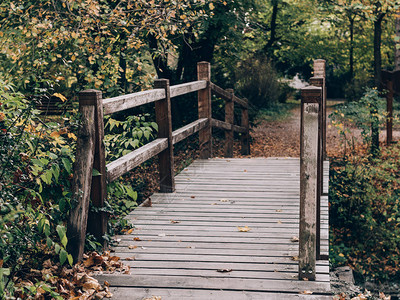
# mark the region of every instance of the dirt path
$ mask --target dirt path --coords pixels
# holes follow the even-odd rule
[[[300,105],[292,110],[290,116],[284,120],[272,121],[263,120],[255,127],[253,129],[251,134],[253,139],[252,148],[252,156],[257,157],[300,157]],[[340,151],[341,147],[341,142],[337,130],[331,126],[327,130],[327,153]],[[329,115],[332,109],[328,109],[327,115]]]

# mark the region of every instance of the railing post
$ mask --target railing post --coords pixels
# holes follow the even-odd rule
[[[81,119],[82,123],[78,133],[78,137],[76,151],[76,159],[74,165],[72,188],[72,194],[71,209],[67,227],[68,241],[68,251],[73,257],[75,261],[81,261],[83,257],[85,240],[87,225],[91,186],[92,182],[93,167],[95,147],[95,106],[97,102],[98,91],[92,90],[86,90],[79,93],[79,111],[81,114]]]
[[[211,76],[211,70],[209,62],[199,62],[197,66],[198,80],[207,80],[207,88],[202,90],[198,91],[198,110],[199,118],[208,118],[208,124],[203,129],[199,131],[200,157],[202,159],[206,159],[212,157],[212,127],[211,120],[212,116],[211,105],[211,88],[210,84]]]
[[[317,157],[318,155],[317,178],[317,186],[316,219],[316,247],[317,259],[321,258],[320,257],[320,235],[321,203],[321,197],[323,190],[323,166],[324,168],[323,141],[323,109],[322,98],[319,104],[318,119],[318,151]],[[324,83],[325,79],[322,77],[314,77],[310,79],[310,84],[313,86],[322,88],[322,94],[324,90]]]
[[[246,133],[243,133],[241,136],[241,154],[244,155],[250,155],[250,146],[249,139],[250,141],[249,130],[249,125],[248,108],[246,107],[242,107],[241,110],[241,126],[246,128]],[[247,99],[243,99],[247,102],[248,104],[248,100]]]
[[[170,89],[169,80],[165,79],[157,79],[154,84],[154,88],[159,89],[165,89],[165,99],[155,102],[156,121],[158,125],[158,138],[168,138],[168,148],[163,151],[158,155],[159,159],[160,187],[160,193],[171,193],[175,190],[174,167],[173,147],[172,132],[171,104],[170,97]]]
[[[314,77],[323,77],[322,94],[321,108],[322,114],[322,153],[324,161],[327,157],[326,146],[326,141],[327,115],[326,110],[327,100],[326,79],[326,61],[322,59],[316,59],[318,60],[314,60]]]
[[[299,244],[299,279],[308,280],[315,280],[316,272],[316,222],[317,183],[318,157],[318,124],[319,104],[322,99],[322,88],[311,86],[301,89],[302,100],[301,113],[301,134],[300,157],[300,221]]]
[[[234,125],[234,103],[233,99],[234,91],[233,89],[227,89],[227,92],[231,94],[231,98],[226,100],[225,103],[225,122]],[[233,152],[234,134],[233,128],[232,126],[230,130],[225,130],[225,157],[230,158],[234,157],[233,156]]]
[[[92,90],[92,96],[95,103],[95,146],[93,168],[99,172],[99,175],[94,176],[92,180],[91,191],[91,202],[94,208],[98,208],[98,211],[89,211],[87,231],[93,234],[97,240],[99,242],[105,245],[105,241],[103,237],[107,231],[107,222],[108,218],[107,213],[100,209],[104,207],[104,203],[107,197],[105,152],[104,139],[104,121],[102,99],[102,91]]]

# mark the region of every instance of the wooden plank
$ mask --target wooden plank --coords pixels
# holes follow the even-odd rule
[[[228,131],[232,131],[232,130],[236,132],[244,133],[246,132],[246,128],[241,126],[233,125],[229,123],[215,119],[212,119],[212,126],[218,128]]]
[[[168,147],[168,138],[161,138],[153,141],[149,143],[110,163],[106,165],[107,171],[107,176],[108,182],[112,182],[120,176],[131,170],[145,161],[156,155]]]
[[[172,133],[172,117],[171,112],[170,91],[169,80],[165,79],[157,79],[154,83],[155,88],[163,88],[165,91],[165,98],[155,103],[155,107],[156,121],[158,125],[158,138],[167,138],[168,143],[168,147],[163,151],[159,152],[158,156],[159,184],[161,193],[172,193],[175,189],[174,164],[173,146]]]
[[[184,289],[180,288],[174,289],[170,288],[166,289],[154,288],[136,288],[128,287],[130,288],[123,287],[125,288],[111,288],[111,292],[113,293],[113,299],[118,300],[124,300],[129,299],[133,300],[156,299],[155,297],[161,297],[162,300],[188,299],[195,300],[215,299],[222,300],[262,300],[266,299],[275,300],[279,300],[283,299],[290,300],[301,300],[308,299],[312,300],[316,299],[321,300],[325,300],[332,299],[332,296],[314,295],[290,294],[263,292],[241,291],[230,291],[228,290],[224,291],[218,290],[190,289]]]
[[[160,100],[165,98],[165,89],[154,89],[152,90],[145,91],[114,97],[103,100],[104,115],[107,115],[139,106]]]
[[[185,288],[198,289],[204,289],[205,286],[209,289],[217,289],[221,290],[225,289],[232,290],[272,291],[280,292],[284,291],[291,292],[298,292],[306,290],[313,290],[314,292],[325,293],[329,293],[330,288],[330,284],[325,282],[313,282],[290,280],[270,280],[248,279],[226,279],[222,278],[218,280],[211,278],[205,278],[201,277],[189,278],[182,276],[175,276],[171,277],[165,276],[152,276],[138,275],[134,276],[126,275],[114,275],[102,274],[95,277],[101,282],[107,281],[111,286],[128,287],[132,286],[153,288],[156,287],[181,288],[183,285]]]
[[[183,127],[172,132],[173,145],[179,142],[193,134],[208,126],[208,120],[207,118],[204,118],[197,120]]]
[[[225,145],[224,147],[225,157],[229,157],[227,158],[233,157],[233,151],[234,133],[233,129],[234,121],[234,103],[232,100],[234,93],[233,89],[227,89],[227,91],[231,96],[230,98],[225,101],[225,123],[230,124],[231,126],[230,130],[225,130]]]
[[[250,141],[249,126],[249,122],[248,109],[244,108],[242,108],[241,113],[241,127],[243,127],[247,130],[241,135],[241,154],[244,155],[250,155]],[[248,100],[246,99],[245,99],[246,101]]]
[[[217,85],[211,82],[210,84],[211,88],[212,91],[218,96],[225,100],[229,100],[233,101],[238,104],[245,108],[248,108],[248,103],[244,100],[241,99],[234,95],[233,96],[227,91],[223,89]]]
[[[204,89],[207,87],[207,81],[205,80],[199,80],[193,82],[185,83],[177,85],[171,86],[170,96],[171,98],[186,94]]]

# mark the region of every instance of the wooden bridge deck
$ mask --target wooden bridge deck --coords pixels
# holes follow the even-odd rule
[[[154,194],[151,198],[153,207],[139,207],[128,216],[136,228],[131,235],[117,236],[120,242],[114,253],[131,267],[131,275],[105,275],[97,276],[100,281],[107,280],[110,284],[115,299],[230,299],[331,299],[330,290],[329,264],[327,260],[317,261],[317,281],[298,281],[298,244],[297,240],[299,227],[299,159],[269,158],[261,159],[221,159],[197,160],[176,177],[176,192],[171,194]],[[324,254],[328,254],[328,196],[322,196],[321,213],[322,224],[321,241],[321,248]],[[325,164],[325,183],[328,178],[328,168]],[[303,295],[303,291],[311,291],[312,295]]]

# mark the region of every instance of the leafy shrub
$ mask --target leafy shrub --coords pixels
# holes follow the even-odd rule
[[[21,94],[13,92],[12,86],[6,84],[0,80],[0,229],[0,265],[2,277],[0,275],[0,295],[4,296],[5,290],[9,291],[10,279],[4,280],[5,276],[12,278],[27,268],[40,266],[43,259],[51,257],[63,264],[67,262],[72,263],[72,258],[66,251],[67,240],[64,222],[69,209],[69,190],[73,159],[74,141],[76,137],[71,130],[76,124],[73,119],[66,119],[61,122],[44,122],[29,102]]]
[[[287,97],[292,91],[292,89],[288,88],[286,84],[279,81],[277,72],[270,61],[265,58],[259,58],[253,57],[241,62],[237,70],[236,79],[237,77],[237,87],[240,93],[249,100],[249,103],[257,110],[260,108],[266,108],[270,107],[274,104],[285,101]]]
[[[332,246],[333,263],[338,264],[348,263],[358,272],[368,278],[374,278],[380,280],[396,279],[400,278],[400,229],[399,225],[400,219],[400,175],[398,171],[400,167],[400,147],[397,145],[392,148],[387,149],[380,158],[373,158],[369,155],[349,156],[346,160],[334,163],[331,172],[330,197],[330,213]]]

